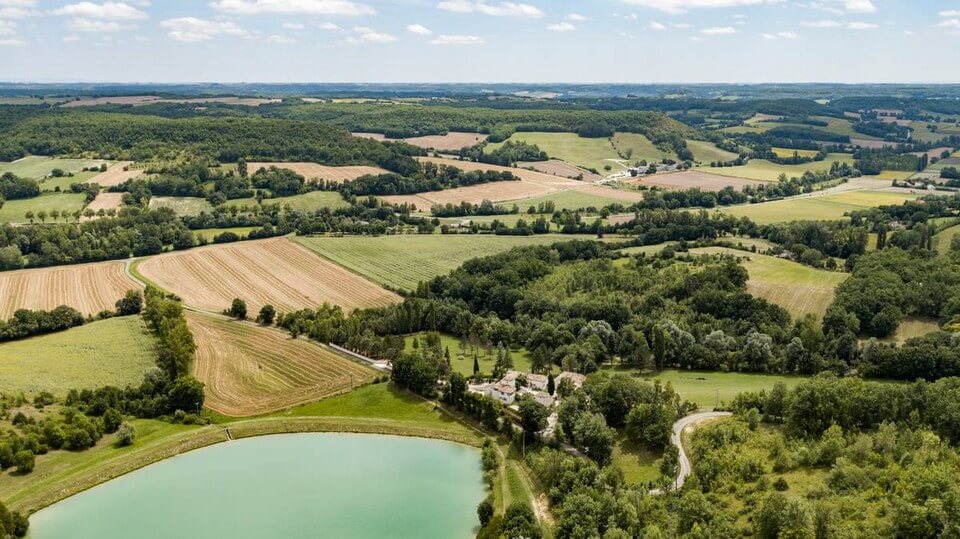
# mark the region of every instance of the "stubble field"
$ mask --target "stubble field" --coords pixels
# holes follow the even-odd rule
[[[303,162],[277,163],[259,162],[250,162],[247,169],[251,175],[261,168],[270,168],[271,166],[290,170],[310,181],[324,180],[339,183],[352,180],[365,175],[376,175],[390,173],[387,170],[373,166],[326,166],[315,163]]]
[[[66,305],[74,308],[86,315],[92,315],[106,309],[115,309],[115,303],[127,290],[143,288],[139,284],[128,278],[124,270],[124,262],[103,262],[97,263],[35,269],[20,270],[0,273],[0,318],[7,319],[18,309],[51,309],[60,305]]]

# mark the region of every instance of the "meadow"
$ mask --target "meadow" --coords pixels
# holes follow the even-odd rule
[[[97,159],[74,159],[37,156],[28,156],[12,162],[0,162],[0,175],[10,172],[19,177],[38,179],[44,178],[54,170],[59,168],[65,172],[78,172],[87,167],[99,166],[105,161]]]
[[[62,398],[71,389],[91,389],[109,385],[120,387],[138,384],[146,372],[155,365],[155,340],[147,330],[141,318],[137,316],[127,316],[98,321],[64,331],[0,344],[0,393],[14,393],[21,392],[32,394],[45,390]]]
[[[205,406],[216,413],[237,417],[267,413],[346,392],[372,380],[377,373],[372,369],[346,358],[326,347],[305,339],[293,339],[285,331],[193,312],[187,314],[188,324],[197,343],[197,350],[193,366],[193,375],[205,385]]]
[[[710,247],[692,250],[693,253],[712,254],[729,254],[742,259],[740,263],[750,273],[746,291],[755,296],[761,297],[784,308],[796,319],[808,313],[821,318],[833,300],[835,288],[849,276],[848,274],[821,270],[783,259],[726,248]]]
[[[50,309],[65,304],[87,315],[93,315],[103,310],[114,310],[116,301],[128,290],[143,288],[139,284],[129,278],[124,271],[124,262],[113,261],[76,265],[0,272],[0,314],[0,318],[7,319],[18,309]]]
[[[822,171],[829,170],[833,162],[847,163],[853,166],[853,159],[851,154],[835,154],[829,154],[824,161],[793,165],[783,165],[760,159],[752,159],[746,165],[730,167],[711,167],[706,170],[714,174],[771,182],[777,181],[781,174],[785,174],[789,177],[800,177],[807,171]]]
[[[150,199],[149,205],[150,209],[171,208],[177,215],[184,216],[196,216],[203,212],[208,213],[213,213],[213,207],[206,199],[191,197],[167,197],[155,196]]]
[[[960,234],[960,225],[956,225],[945,229],[935,235],[933,239],[934,246],[939,253],[944,254],[949,252],[951,243],[954,237]]]
[[[641,160],[654,161],[658,162],[665,158],[676,159],[676,155],[671,152],[665,151],[660,149],[656,146],[645,136],[641,134],[620,132],[615,134],[611,140],[613,147],[617,152],[612,157],[619,158],[620,154],[626,155],[629,153],[631,162],[636,162]]]
[[[324,180],[339,183],[352,180],[365,175],[373,175],[384,174],[390,172],[378,167],[368,166],[349,166],[335,167],[306,162],[290,163],[249,162],[248,167],[248,173],[252,174],[261,168],[277,167],[290,170],[304,177],[309,181]]]
[[[595,170],[601,174],[610,173],[604,170],[607,166],[611,167],[612,172],[622,171],[626,168],[616,162],[620,159],[609,138],[587,138],[571,133],[520,132],[512,135],[509,140],[515,142],[524,142],[528,144],[535,144],[552,158],[558,159],[577,166]],[[486,151],[493,151],[503,144],[488,144]]]
[[[922,195],[917,193],[874,190],[863,190],[824,195],[795,197],[771,202],[731,206],[720,208],[716,211],[740,217],[745,216],[759,224],[766,224],[799,220],[834,220],[841,219],[850,212],[885,205],[897,205],[909,200],[913,200]]]
[[[796,156],[807,158],[813,158],[819,153],[814,150],[806,150],[782,148],[773,147],[772,150],[775,155],[780,158],[788,158]]]
[[[540,203],[553,202],[557,210],[575,210],[589,208],[601,208],[605,206],[618,203],[623,205],[624,201],[616,197],[621,196],[621,191],[608,188],[597,188],[604,191],[594,190],[589,192],[579,189],[569,190],[512,202],[507,201],[501,204],[507,207],[517,206],[522,214],[530,207],[538,207]]]
[[[426,281],[454,270],[467,260],[499,253],[518,246],[551,244],[568,239],[559,236],[432,235],[404,235],[398,236],[364,237],[298,237],[294,240],[325,258],[373,281],[397,289],[415,290],[419,282]]]
[[[78,172],[70,176],[65,176],[57,178],[48,177],[37,181],[41,191],[57,192],[56,191],[68,191],[71,185],[89,182],[101,173],[97,172]]]
[[[452,335],[440,334],[441,347],[445,350],[449,350],[452,370],[468,377],[473,376],[473,366],[475,354],[479,365],[480,371],[483,375],[490,376],[493,372],[495,365],[497,352],[496,347],[487,348]],[[513,364],[513,368],[521,372],[531,372],[531,361],[529,352],[523,348],[509,350]],[[413,340],[418,340],[422,344],[425,333],[419,333],[405,336],[405,348],[408,352],[413,350]]]
[[[323,259],[304,247],[285,238],[271,239],[209,246],[150,257],[137,265],[137,271],[147,279],[180,296],[188,306],[203,310],[219,312],[229,307],[234,297],[246,301],[250,313],[254,316],[263,305],[271,304],[281,311],[319,306],[325,302],[341,306],[347,311],[357,308],[384,306],[399,301],[399,297],[357,275]]]
[[[73,214],[83,209],[86,203],[86,198],[85,194],[61,193],[50,193],[31,198],[10,200],[5,202],[0,210],[0,223],[16,223],[20,224],[34,222],[38,223],[43,222],[36,215],[43,210],[48,215],[54,211],[67,215],[68,219],[61,217],[57,220],[61,222],[74,220]],[[27,212],[32,212],[35,216],[33,220],[26,218]],[[51,217],[46,217],[45,222],[52,222]]]
[[[708,141],[686,140],[687,146],[693,154],[696,162],[707,163],[715,161],[730,161],[737,158],[739,155],[719,148],[714,144]]]

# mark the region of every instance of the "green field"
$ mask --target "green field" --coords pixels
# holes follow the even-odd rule
[[[955,225],[936,234],[933,238],[934,246],[939,253],[943,254],[949,252],[951,243],[954,237],[960,234],[960,225]]]
[[[687,140],[687,146],[692,152],[696,161],[703,163],[709,163],[715,161],[730,161],[736,159],[738,155],[721,149],[712,143],[707,141]]]
[[[824,161],[795,165],[782,165],[760,159],[752,159],[746,165],[733,167],[710,167],[709,172],[714,174],[751,179],[762,181],[777,181],[780,175],[785,173],[789,178],[802,176],[805,171],[824,171],[829,169],[833,162],[843,162],[852,165],[853,159],[851,154],[829,154]]]
[[[517,205],[521,213],[525,213],[530,206],[537,207],[540,203],[549,202],[554,202],[557,211],[566,209],[571,211],[589,207],[600,208],[608,205],[617,203],[629,205],[629,202],[625,202],[612,197],[608,197],[574,190],[567,190],[554,193],[547,195],[520,200],[512,202],[508,201],[500,204],[509,208],[513,205]]]
[[[778,158],[789,158],[799,154],[800,157],[811,158],[815,157],[819,152],[812,150],[791,149],[785,148],[777,148],[775,147],[771,149]]]
[[[621,132],[615,134],[612,140],[613,147],[623,155],[627,155],[628,150],[632,152],[630,159],[631,162],[636,162],[641,160],[654,161],[660,161],[665,158],[675,159],[676,155],[671,152],[661,150],[642,134]],[[618,158],[619,154],[614,156]]]
[[[787,260],[770,256],[717,247],[693,249],[691,252],[709,254],[728,254],[742,258],[741,264],[750,273],[746,291],[755,296],[761,297],[784,308],[795,318],[807,314],[811,314],[821,317],[833,300],[835,288],[847,278],[848,274],[817,269]]]
[[[913,317],[907,317],[901,323],[894,334],[886,338],[880,339],[882,342],[902,344],[911,338],[920,337],[939,330],[940,328],[936,320]]]
[[[678,370],[665,370],[659,373],[641,373],[637,370],[606,367],[602,370],[614,373],[624,373],[651,382],[659,379],[663,385],[670,383],[681,398],[696,403],[702,410],[710,410],[719,404],[729,403],[738,393],[749,391],[771,390],[776,382],[784,382],[789,390],[803,380],[803,376],[754,374],[749,373],[688,371]]]
[[[282,197],[270,199],[264,199],[262,205],[278,204],[286,207],[292,210],[304,212],[312,212],[325,207],[328,207],[333,209],[345,207],[349,207],[349,202],[345,201],[338,192],[324,191],[315,191],[288,197]]]
[[[250,232],[259,228],[260,227],[235,227],[233,228],[223,228],[203,229],[193,230],[194,235],[199,238],[204,238],[208,241],[212,241],[214,237],[226,232],[232,232],[242,237],[246,237]]]
[[[605,166],[610,165],[613,172],[625,170],[623,166],[617,164],[613,159],[620,159],[608,138],[585,138],[573,133],[516,132],[508,140],[515,142],[523,142],[536,145],[550,156],[587,169],[594,169],[603,175]],[[487,146],[487,151],[492,151],[498,148],[503,143],[494,143]]]
[[[454,371],[469,377],[473,375],[473,359],[476,352],[481,374],[490,375],[493,371],[496,360],[496,346],[488,350],[481,346],[472,345],[466,341],[455,336],[444,334],[440,334],[441,345],[445,350],[449,350],[451,358],[451,364]],[[515,370],[522,372],[531,372],[531,362],[528,351],[522,348],[510,351]],[[425,333],[418,333],[404,337],[406,350],[413,351],[412,344],[415,338],[422,340]]]
[[[182,216],[194,216],[198,215],[202,212],[213,213],[213,207],[206,199],[191,197],[152,197],[149,205],[151,209],[168,208],[173,209],[176,214]]]
[[[469,259],[496,254],[517,246],[549,244],[569,239],[552,235],[518,237],[486,235],[404,235],[398,236],[364,237],[298,237],[293,239],[320,255],[342,266],[375,282],[398,289],[415,290],[418,283],[448,273]]]
[[[62,191],[69,191],[71,184],[80,184],[88,182],[90,179],[99,174],[99,172],[78,172],[71,176],[66,176],[58,178],[48,178],[39,181],[39,185],[42,191],[56,191],[57,187]]]
[[[799,220],[834,220],[841,219],[850,212],[883,205],[895,205],[918,198],[919,194],[867,190],[865,191],[853,191],[822,196],[795,197],[771,202],[723,207],[717,211],[740,217],[745,216],[759,224],[766,224]]]
[[[31,222],[24,216],[28,212],[33,212],[35,216],[39,211],[45,211],[48,215],[55,210],[61,213],[65,212],[70,216],[69,221],[73,221],[72,213],[84,209],[87,197],[83,194],[59,193],[57,194],[47,194],[32,198],[6,201],[0,209],[0,223],[26,223]],[[52,222],[52,218],[46,217],[46,223]],[[35,218],[34,222],[41,223],[39,218]],[[56,221],[64,222],[63,216]]]
[[[97,388],[106,385],[121,387],[139,382],[146,371],[155,365],[154,338],[147,332],[141,317],[121,317],[91,323],[62,332],[0,344],[0,392],[14,393],[48,391],[61,396],[71,389]]]
[[[10,172],[19,177],[38,179],[44,178],[54,169],[59,168],[66,172],[78,172],[85,167],[98,166],[105,161],[94,159],[65,159],[37,156],[29,156],[13,162],[0,162],[0,175]]]

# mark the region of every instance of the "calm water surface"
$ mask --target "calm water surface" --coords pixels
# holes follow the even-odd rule
[[[31,517],[30,539],[220,538],[466,538],[475,533],[477,505],[485,494],[478,450],[449,442],[389,436],[338,434],[290,434],[259,437],[223,443],[165,460],[114,480],[50,506]]]

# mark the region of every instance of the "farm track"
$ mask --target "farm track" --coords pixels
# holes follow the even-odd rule
[[[7,319],[18,309],[41,309],[48,310],[61,305],[73,307],[85,315],[93,315],[103,310],[112,309],[127,290],[143,288],[138,282],[129,278],[124,271],[125,262],[116,261],[21,270],[0,273],[0,318]]]

